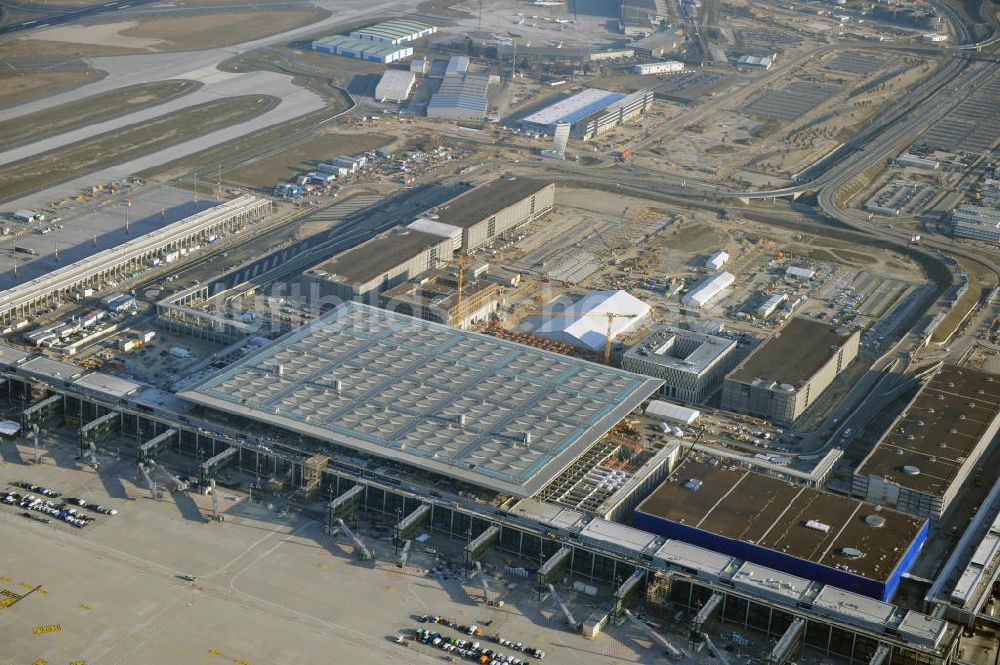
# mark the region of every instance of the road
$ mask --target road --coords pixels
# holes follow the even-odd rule
[[[7,163],[68,145],[98,133],[108,132],[210,99],[258,92],[278,97],[283,101],[275,108],[248,121],[231,126],[112,167],[102,169],[4,204],[9,209],[42,207],[53,201],[71,196],[96,183],[110,181],[173,161],[274,125],[288,122],[323,108],[326,103],[319,95],[292,83],[292,76],[266,71],[233,73],[220,71],[217,65],[236,56],[260,48],[287,42],[325,28],[331,29],[344,21],[400,9],[398,1],[393,0],[371,3],[355,0],[339,1],[327,0],[320,5],[332,5],[333,15],[316,23],[230,47],[175,53],[156,53],[92,58],[92,66],[108,73],[103,79],[64,93],[0,110],[0,121],[21,117],[89,96],[133,85],[171,79],[191,80],[202,84],[200,89],[192,94],[154,107],[75,130],[0,154],[0,163]],[[414,6],[417,0],[406,0]]]
[[[73,23],[88,19],[96,18],[100,15],[156,3],[162,0],[115,0],[102,4],[97,4],[56,14],[47,15],[42,18],[34,19],[13,23],[0,27],[0,37],[19,32]]]

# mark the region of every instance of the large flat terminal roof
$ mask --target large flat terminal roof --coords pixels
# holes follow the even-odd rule
[[[516,178],[511,180],[503,179],[494,180],[474,188],[443,204],[436,211],[436,217],[430,217],[438,222],[466,229],[540,191],[553,183],[549,181]]]
[[[740,468],[734,468],[702,458],[693,458],[686,461],[674,470],[666,481],[638,506],[638,511],[729,538],[746,542],[826,566],[847,568],[864,577],[875,580],[888,578],[899,562],[899,556],[918,534],[925,520],[850,498],[787,482]],[[863,518],[876,513],[886,521],[882,527],[869,526]],[[865,554],[860,558],[849,558],[841,553],[842,548],[856,548]],[[811,520],[830,527],[825,532],[804,525]],[[694,478],[702,483],[696,491],[683,486]]]
[[[856,471],[857,475],[882,477],[903,487],[941,497],[954,481],[960,468],[1000,413],[1000,376],[965,367],[946,365],[923,385],[909,405],[886,432]]]
[[[797,387],[803,381],[808,379],[832,357],[847,338],[848,333],[841,334],[836,327],[810,319],[796,317],[760,345],[728,375],[729,379],[749,383],[756,379],[764,379]]]
[[[329,280],[350,283],[366,283],[416,256],[421,252],[442,243],[445,239],[440,236],[399,226],[405,233],[397,229],[385,232],[351,249],[346,250],[312,268],[327,271]]]
[[[293,332],[198,383],[179,396],[214,409],[254,419],[372,455],[390,459],[510,495],[531,496],[660,387],[661,381],[596,364],[352,302],[343,304],[303,328]]]
[[[593,88],[588,88],[568,97],[555,102],[523,118],[520,122],[538,125],[554,125],[559,122],[566,122],[572,124],[597,112],[624,98],[624,94]]]

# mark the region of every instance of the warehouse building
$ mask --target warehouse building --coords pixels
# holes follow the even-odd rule
[[[954,236],[987,242],[993,244],[1000,244],[1000,209],[980,206],[963,205],[952,212],[951,219]]]
[[[769,70],[773,63],[771,58],[763,56],[749,55],[744,55],[739,57],[737,62],[738,66],[758,69]]]
[[[965,367],[946,365],[920,388],[915,396],[855,471],[852,484],[852,495],[916,515],[937,519],[944,515],[1000,429],[1000,376]]]
[[[625,35],[648,34],[658,29],[661,22],[669,20],[669,13],[666,0],[620,0],[619,9],[619,28]]]
[[[402,60],[412,55],[413,51],[412,47],[394,45],[382,42],[359,39],[342,35],[335,35],[311,42],[313,51],[386,64]]]
[[[497,81],[487,73],[457,72],[444,78],[437,92],[431,96],[426,111],[428,117],[451,120],[469,120],[480,121],[486,118],[488,111],[488,88]]]
[[[439,259],[449,259],[452,253],[451,244],[447,238],[402,227],[398,227],[376,236],[358,246],[340,253],[328,260],[304,272],[304,283],[317,287],[315,295],[319,298],[334,298],[342,301],[359,300],[377,302],[376,295],[436,266]]]
[[[539,110],[520,120],[520,124],[529,131],[552,135],[559,123],[570,123],[572,137],[585,140],[595,137],[645,112],[651,107],[653,96],[652,91],[641,90],[628,95],[592,88],[588,88]]]
[[[731,273],[725,272],[717,272],[702,281],[682,298],[682,303],[687,306],[699,308],[704,308],[728,288],[735,282],[735,278]]]
[[[466,56],[451,56],[448,60],[445,69],[444,76],[446,77],[458,75],[466,73],[468,71],[470,64],[470,59]]]
[[[661,58],[678,52],[683,42],[683,36],[678,30],[672,28],[656,32],[631,44],[636,56],[646,58]]]
[[[663,61],[665,62],[646,63],[638,64],[633,67],[633,72],[640,75],[654,75],[674,73],[680,73],[684,71],[684,63],[677,61]]]
[[[730,258],[729,254],[726,252],[721,250],[714,253],[706,260],[705,265],[706,268],[713,271],[717,271],[721,269]]]
[[[435,269],[422,274],[411,280],[383,292],[380,297],[380,306],[391,311],[463,329],[487,320],[497,313],[500,302],[500,288],[497,283],[483,279],[488,266],[482,265],[477,268],[464,270],[460,305],[458,295],[458,277],[456,269]]]
[[[465,488],[482,488],[509,496],[526,497],[535,494],[658,389],[659,381],[590,362],[473,333],[354,302],[348,302],[210,376],[178,395],[230,420],[264,424],[319,441],[339,452],[362,456],[429,476],[428,485],[444,476]]]
[[[509,231],[543,216],[554,208],[555,184],[550,182],[518,178],[513,180],[498,179],[474,188],[438,207],[427,212],[422,216],[441,224],[462,229],[462,250],[472,252],[494,240]]]
[[[591,62],[610,61],[631,58],[635,56],[634,49],[628,48],[619,48],[621,49],[616,49],[592,52],[588,57]]]
[[[534,330],[534,334],[590,351],[604,350],[610,333],[611,341],[623,334],[640,327],[651,311],[649,305],[624,291],[602,291],[591,293],[571,303],[567,303],[561,298],[545,307],[541,325]]]
[[[809,319],[795,317],[760,345],[727,376],[723,384],[721,405],[723,409],[770,419],[777,423],[790,424],[800,417],[856,358],[859,350],[860,333],[832,326]]]
[[[416,75],[410,71],[390,69],[384,72],[375,88],[375,99],[381,102],[389,101],[399,103],[408,99],[413,89],[416,79]]]
[[[437,33],[437,26],[421,22],[408,20],[391,20],[378,23],[368,27],[350,32],[350,37],[361,40],[377,42],[390,45],[398,45],[415,41],[421,38]]]
[[[718,458],[691,456],[671,472],[666,481],[638,506],[633,516],[634,527],[799,577],[887,602],[894,595],[903,574],[911,568],[929,532],[927,520],[805,486],[724,464]]]
[[[730,339],[668,326],[663,326],[652,332],[625,353],[623,357],[623,368],[630,371],[659,378],[665,381],[659,392],[666,397],[686,403],[703,403],[720,388],[725,376],[735,363],[736,341]]]

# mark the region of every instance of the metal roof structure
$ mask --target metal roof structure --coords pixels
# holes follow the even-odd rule
[[[625,98],[623,94],[595,88],[588,88],[543,108],[521,119],[520,123],[542,126],[554,126],[558,122],[574,123]]]
[[[432,95],[427,107],[428,115],[433,117],[435,113],[443,109],[448,109],[465,112],[472,118],[481,119],[486,116],[488,108],[487,93],[491,81],[489,74],[464,72],[450,75],[442,81],[437,93]]]
[[[351,36],[359,39],[385,41],[395,43],[414,40],[438,31],[435,25],[422,22],[403,19],[395,19],[377,23],[368,27],[352,31]]]
[[[139,391],[143,385],[115,376],[100,372],[93,372],[82,377],[74,382],[75,386],[107,396],[123,398]]]
[[[623,333],[636,327],[650,312],[652,307],[623,290],[594,292],[567,306],[560,300],[545,307],[545,313],[553,315],[545,318],[533,334],[594,351],[604,348],[608,334],[608,314],[614,315],[611,325],[611,336],[612,340]]]
[[[416,76],[413,72],[395,69],[387,69],[384,73],[376,86],[375,93],[375,99],[384,101],[389,100],[399,102],[406,100],[409,96],[415,83]]]
[[[656,390],[662,382],[601,365],[355,303],[349,302],[196,384],[180,396],[216,410],[261,421],[325,441],[511,495],[525,497],[533,495]]]

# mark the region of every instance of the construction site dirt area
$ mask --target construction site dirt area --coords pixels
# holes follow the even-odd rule
[[[728,259],[721,269],[734,274],[736,283],[695,316],[726,320],[726,327],[751,332],[775,329],[781,318],[759,319],[755,310],[770,296],[784,291],[788,302],[798,302],[796,311],[833,324],[849,324],[870,329],[867,338],[877,345],[903,316],[926,282],[915,281],[921,274],[920,268],[907,257],[820,236],[807,235],[783,236],[772,226],[734,216],[723,219],[711,212],[678,208],[633,197],[576,188],[558,188],[555,212],[520,229],[517,242],[498,248],[490,263],[525,274],[524,286],[508,293],[508,310],[515,315],[504,324],[525,332],[533,325],[524,319],[558,296],[583,290],[626,289],[655,308],[649,322],[619,341],[632,344],[644,330],[660,321],[678,322],[693,316],[673,289],[680,283],[681,293],[692,288],[712,271],[705,269],[706,260],[716,251],[726,251]],[[800,280],[788,277],[785,270],[794,267],[813,271],[812,279]]]

